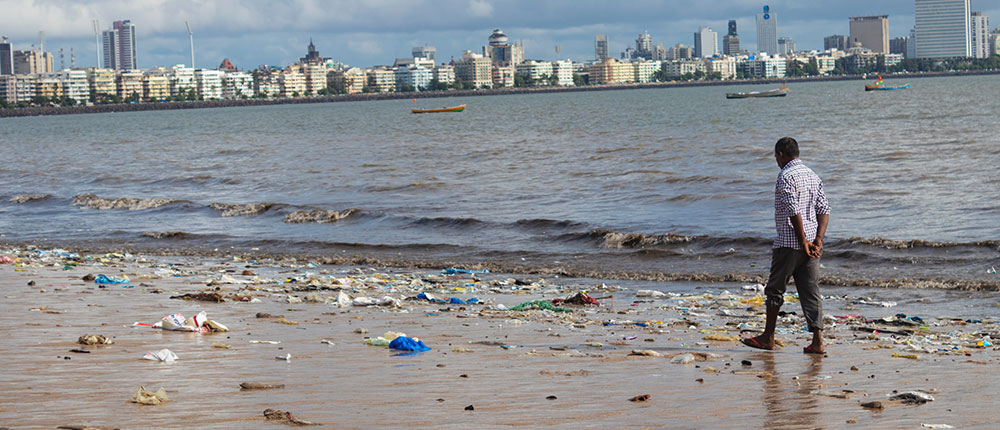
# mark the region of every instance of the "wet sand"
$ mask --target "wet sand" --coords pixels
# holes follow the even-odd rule
[[[976,341],[999,332],[996,316],[1000,297],[994,292],[823,288],[826,315],[861,315],[870,320],[902,313],[921,316],[925,323],[911,337],[851,329],[861,325],[899,332],[902,328],[841,319],[827,328],[827,357],[801,354],[808,338],[800,318],[782,319],[779,337],[786,345],[775,352],[755,351],[734,341],[705,341],[708,335],[738,336],[762,325],[763,318],[751,292],[737,284],[627,283],[611,280],[539,278],[509,274],[443,276],[440,271],[407,271],[385,268],[307,267],[300,263],[195,257],[81,256],[78,264],[54,254],[0,249],[0,255],[18,257],[16,263],[0,265],[0,336],[0,426],[19,429],[85,425],[118,428],[286,428],[290,425],[263,419],[267,407],[292,412],[296,418],[323,424],[322,428],[619,428],[920,428],[922,424],[947,424],[960,428],[986,428],[996,421],[1000,394],[993,381],[1000,363],[996,347],[977,347]],[[131,327],[133,322],[155,323],[168,314],[201,312],[229,327],[230,332],[200,334]],[[602,300],[598,307],[575,307],[572,313],[500,310],[526,301],[569,296],[582,288]],[[421,338],[433,350],[421,353],[404,353],[363,343],[390,330]],[[336,298],[338,285],[351,296],[400,298],[402,306],[344,307],[295,299]],[[138,387],[165,388],[170,402],[149,407],[128,402]],[[405,299],[421,292],[487,301],[479,305],[438,304]],[[924,390],[936,399],[921,405],[886,400],[894,391]],[[214,290],[228,299],[222,303],[170,299],[173,295]],[[135,288],[82,281],[87,273],[130,278]],[[144,353],[164,348],[172,350],[180,359],[169,364],[141,359]],[[75,342],[83,334],[100,334],[114,339],[113,345],[82,346]],[[711,354],[691,364],[671,364],[672,357],[689,352]],[[282,389],[240,390],[240,382],[284,384]],[[677,294],[681,297],[636,298],[638,288]],[[892,308],[857,304],[859,300],[898,303]],[[280,324],[277,318],[256,318],[257,313],[268,313],[299,324]],[[655,350],[660,357],[629,355],[634,350]],[[879,400],[885,409],[865,409],[859,404]],[[259,303],[232,301],[234,295],[257,297]],[[510,278],[535,282],[535,287],[504,282]],[[252,282],[206,284],[225,275],[230,280]],[[788,303],[782,310],[800,313],[798,303]],[[906,341],[931,351],[912,352]],[[628,400],[646,393],[651,397],[639,403]],[[281,341],[277,344],[253,344],[251,340]],[[328,289],[301,292],[310,284]],[[740,297],[720,296],[725,289]],[[648,322],[647,328],[624,321]],[[220,341],[232,349],[212,347]],[[290,353],[290,361],[274,359]]]

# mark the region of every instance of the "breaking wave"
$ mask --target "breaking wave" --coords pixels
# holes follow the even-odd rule
[[[882,238],[878,237],[870,238],[852,237],[846,240],[853,244],[866,245],[890,249],[934,248],[943,248],[967,246],[996,248],[1000,251],[1000,240],[988,240],[964,243],[956,242],[943,242],[920,240],[915,240],[901,241]]]
[[[361,213],[361,209],[352,208],[341,211],[325,210],[312,210],[308,211],[304,210],[295,211],[287,215],[284,219],[284,223],[333,223]]]
[[[188,239],[191,235],[185,232],[181,231],[170,231],[168,232],[146,232],[141,234],[142,237],[150,238],[155,239]]]
[[[36,201],[44,200],[53,196],[49,194],[24,194],[22,195],[18,195],[10,199],[10,203],[21,204]]]
[[[91,193],[74,196],[72,205],[101,210],[144,210],[157,208],[174,203],[184,202],[184,200],[177,199],[155,198],[130,198],[122,197],[109,199],[99,197]]]
[[[214,203],[208,205],[213,209],[222,212],[221,217],[256,216],[264,213],[277,204],[275,203],[238,204]]]

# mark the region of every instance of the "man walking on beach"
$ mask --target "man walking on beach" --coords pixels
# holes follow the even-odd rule
[[[778,176],[775,189],[775,217],[777,236],[773,246],[770,274],[765,290],[766,300],[766,325],[763,333],[757,337],[740,339],[742,343],[753,348],[772,350],[775,345],[774,334],[778,315],[789,278],[794,278],[808,330],[813,334],[812,343],[802,351],[811,354],[823,354],[822,333],[823,327],[821,297],[818,286],[818,271],[830,210],[821,179],[799,159],[798,143],[792,138],[783,136],[775,145],[775,158],[781,170]]]

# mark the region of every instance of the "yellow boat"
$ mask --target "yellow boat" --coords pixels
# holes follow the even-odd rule
[[[463,105],[445,108],[437,109],[413,109],[411,113],[417,114],[428,113],[451,112],[463,112],[466,106],[467,105]]]

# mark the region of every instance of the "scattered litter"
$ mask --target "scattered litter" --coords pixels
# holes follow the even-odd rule
[[[165,389],[161,387],[160,389],[155,392],[148,391],[141,385],[138,390],[133,394],[130,400],[131,402],[146,405],[159,405],[167,402],[168,400]]]
[[[889,400],[899,400],[906,404],[914,403],[921,404],[935,400],[933,396],[924,392],[915,390],[913,391],[907,391],[889,395]]]
[[[212,342],[211,346],[212,348],[223,349],[232,349],[232,346],[228,344],[221,342]]]
[[[392,340],[388,347],[392,349],[404,351],[409,351],[422,352],[431,350],[431,348],[426,346],[421,340],[404,336],[399,336]]]
[[[180,295],[171,296],[170,299],[175,299],[192,300],[212,302],[219,303],[225,302],[225,300],[221,294],[216,292],[201,292],[199,293],[188,293]]]
[[[629,355],[641,356],[654,357],[661,357],[664,355],[658,351],[652,350],[632,350]]]
[[[452,351],[452,352],[459,353],[472,353],[476,352],[473,349],[465,347],[453,346]]]
[[[667,297],[667,294],[659,291],[651,290],[638,290],[636,293],[636,297],[660,298]]]
[[[921,423],[921,427],[925,428],[938,429],[953,429],[956,427],[946,424],[931,424]]]
[[[289,325],[298,325],[299,323],[295,321],[289,320],[282,317],[274,321],[277,323]]]
[[[484,269],[482,270],[472,270],[460,269],[451,267],[442,270],[442,274],[450,275],[457,274],[486,274],[490,273],[489,270]]]
[[[258,340],[250,340],[249,343],[252,344],[271,344],[273,345],[282,343],[280,341],[276,341]]]
[[[160,361],[166,363],[171,363],[178,359],[177,355],[168,349],[160,349],[162,350],[146,352],[142,359],[156,361]]]
[[[257,390],[278,389],[282,389],[286,386],[283,384],[269,384],[249,382],[241,382],[240,385],[241,390]]]
[[[291,414],[293,413],[269,408],[263,411],[263,414],[266,420],[271,421],[277,421],[295,425],[313,426],[314,425],[322,425],[322,424],[298,419]]]
[[[672,364],[680,364],[684,365],[694,363],[695,359],[694,355],[690,353],[686,353],[674,357],[670,360]]]
[[[872,401],[870,402],[861,403],[860,406],[870,409],[883,409],[884,407],[881,401]]]
[[[332,346],[336,345],[335,343],[331,341],[326,339],[323,339],[319,342]]]
[[[710,334],[703,337],[703,340],[710,341],[714,341],[735,342],[740,340],[739,335],[728,336],[720,334]]]
[[[96,335],[86,334],[79,337],[77,343],[84,345],[106,345],[113,344],[112,340],[102,335]]]
[[[629,401],[636,402],[643,402],[647,401],[651,398],[651,394],[642,394],[644,395],[640,395],[630,398]]]
[[[195,316],[186,319],[182,314],[178,313],[165,316],[162,320],[154,324],[150,324],[135,322],[132,327],[145,327],[160,328],[165,330],[178,331],[186,331],[203,333],[214,332],[227,332],[229,328],[222,324],[212,320],[207,320],[204,310]]]
[[[914,360],[920,359],[919,358],[917,354],[906,354],[894,353],[893,352],[892,357],[898,358],[902,358]]]
[[[280,360],[286,361],[290,361],[291,359],[291,354],[287,352],[285,356],[276,356],[275,359]]]

